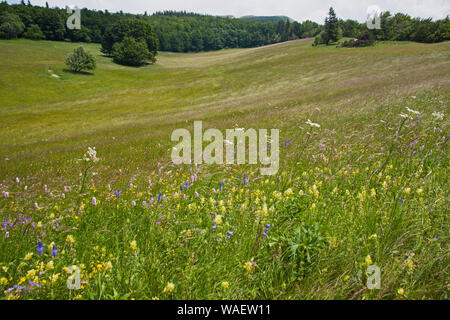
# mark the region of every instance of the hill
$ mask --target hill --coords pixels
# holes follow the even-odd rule
[[[0,291],[2,299],[386,299],[446,299],[448,272],[448,154],[449,59],[450,43],[424,44],[408,42],[387,42],[364,48],[311,47],[312,40],[306,39],[247,49],[233,49],[199,53],[161,53],[156,64],[138,68],[119,66],[100,54],[98,44],[82,44],[98,59],[95,74],[76,74],[65,71],[65,57],[80,43],[20,40],[0,40],[0,261]],[[259,165],[173,165],[170,156],[175,144],[170,138],[175,129],[186,128],[192,133],[194,120],[203,120],[203,129],[216,128],[223,132],[231,128],[280,129],[280,161],[277,175],[261,176]],[[82,278],[80,290],[67,290],[68,268],[75,265]],[[381,270],[381,289],[368,290],[367,271]],[[96,147],[96,156],[85,154],[89,147]]]

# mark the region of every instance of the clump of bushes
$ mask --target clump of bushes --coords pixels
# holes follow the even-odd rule
[[[0,39],[14,39],[18,37],[19,35],[23,33],[25,27],[20,18],[16,15],[12,13],[6,12],[4,12],[0,14]]]
[[[156,61],[156,57],[158,46],[158,40],[150,24],[144,21],[133,19],[125,19],[117,22],[107,29],[103,37],[101,51],[105,54],[113,57],[113,61],[120,64],[135,66],[142,65],[148,61],[152,63]]]
[[[122,41],[114,44],[112,52],[113,57],[113,61],[119,64],[127,65],[132,66],[138,66],[143,65],[146,61],[151,60],[153,56],[149,51],[146,44],[143,40],[136,40],[131,37],[127,37]]]
[[[24,34],[24,38],[34,40],[41,40],[45,39],[45,35],[44,34],[41,30],[38,25],[34,24],[33,24],[29,26],[27,30]]]
[[[95,57],[91,54],[85,51],[85,49],[81,46],[77,48],[67,57],[66,62],[65,62],[69,69],[74,72],[79,72],[85,70],[94,70],[96,67],[96,62]]]
[[[356,39],[347,40],[342,43],[340,47],[362,47],[374,45],[376,41],[375,37],[369,30],[365,30],[358,35]]]

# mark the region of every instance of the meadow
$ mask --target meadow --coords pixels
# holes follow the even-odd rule
[[[380,42],[374,47],[359,48],[313,47],[311,38],[250,49],[234,49],[188,54],[159,52],[157,64],[136,68],[120,66],[100,54],[98,44],[82,44],[98,60],[95,73],[73,74],[64,69],[65,56],[81,44],[60,42],[21,40],[0,40],[0,252],[0,299],[449,299],[449,195],[448,116],[450,93],[450,43],[424,44],[409,42]],[[171,132],[178,128],[193,129],[193,120],[202,120],[204,128],[280,128],[280,169],[275,176],[260,176],[259,165],[174,166],[171,162]],[[369,267],[378,266],[381,272],[380,288],[371,290],[367,285]],[[78,271],[81,279],[80,289],[68,289],[67,283],[74,283]]]

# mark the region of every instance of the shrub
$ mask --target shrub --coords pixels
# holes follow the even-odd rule
[[[3,12],[0,16],[0,38],[3,39],[14,39],[18,37],[23,31],[25,27],[21,20],[17,15],[7,12]]]
[[[147,61],[152,59],[152,55],[149,51],[146,44],[143,40],[137,40],[131,37],[126,37],[123,41],[118,43],[114,44],[113,51],[113,61],[119,64],[133,66],[138,66],[143,65]]]
[[[323,38],[323,34],[325,33],[321,32],[320,34],[316,36],[314,41],[313,46],[317,46],[318,45],[323,44],[325,43]]]
[[[158,41],[150,24],[144,21],[133,19],[125,19],[117,22],[105,31],[102,41],[102,46],[101,51],[110,56],[113,52],[114,44],[121,42],[127,37],[131,37],[139,41],[144,41],[148,51],[151,55],[149,60],[154,61],[157,53],[158,45]]]
[[[75,72],[79,72],[83,70],[94,70],[96,66],[96,62],[94,56],[86,52],[84,48],[81,46],[74,50],[72,54],[71,54],[67,57],[66,64],[69,68],[70,70]]]
[[[341,45],[341,47],[363,47],[373,45],[375,42],[375,37],[370,31],[366,30],[362,32],[357,36],[357,39],[353,39],[344,41]]]
[[[40,40],[45,39],[45,36],[37,24],[33,24],[29,26],[27,30],[24,34],[24,38],[30,39],[33,40]]]

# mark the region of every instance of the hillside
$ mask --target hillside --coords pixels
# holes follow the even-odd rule
[[[64,59],[79,43],[22,40],[0,40],[0,191],[0,222],[0,290],[2,299],[153,299],[446,299],[448,294],[448,165],[448,110],[450,95],[450,42],[423,44],[408,42],[382,42],[367,48],[312,47],[312,38],[255,48],[196,53],[159,53],[157,64],[136,68],[120,66],[100,54],[98,44],[82,44],[97,57],[97,68],[93,74],[76,74],[65,71]],[[260,176],[259,165],[174,166],[169,158],[175,143],[170,140],[174,129],[185,128],[193,132],[193,120],[203,120],[203,128],[280,128],[280,169],[276,176]],[[83,279],[83,289],[74,292],[66,288],[68,266],[79,265]],[[367,290],[366,271],[373,264],[382,269],[381,290]],[[96,147],[98,160],[88,171],[82,158],[88,147]],[[12,286],[31,286],[30,281],[39,284],[26,291]]]

